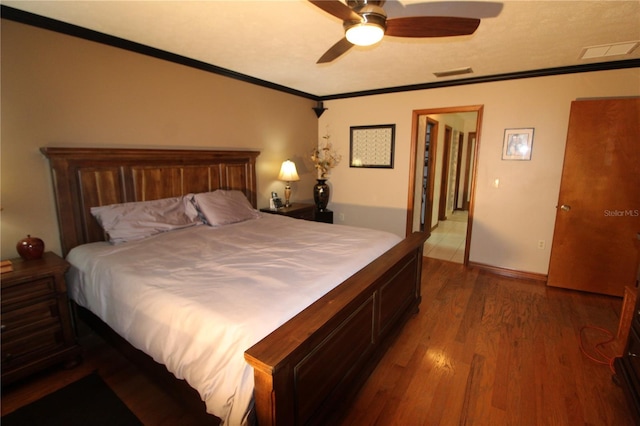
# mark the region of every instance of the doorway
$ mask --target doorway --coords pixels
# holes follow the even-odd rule
[[[450,229],[463,236],[464,253],[460,260],[453,260],[468,265],[469,251],[473,214],[473,204],[478,146],[482,119],[483,105],[414,110],[412,122],[412,140],[406,234],[418,231],[429,233],[428,246]]]

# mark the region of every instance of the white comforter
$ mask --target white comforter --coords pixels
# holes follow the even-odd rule
[[[70,295],[77,303],[93,312],[133,345],[163,364],[177,377],[185,380],[200,393],[207,406],[207,411],[231,425],[245,424],[251,406],[254,381],[252,368],[244,361],[244,351],[398,242],[401,238],[386,232],[298,220],[264,213],[261,218],[217,228],[204,225],[160,234],[145,240],[114,245],[107,243],[92,243],[73,249],[68,256],[71,266],[68,282]]]

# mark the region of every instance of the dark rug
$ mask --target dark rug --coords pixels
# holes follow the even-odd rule
[[[2,426],[17,426],[54,425],[75,426],[114,426],[143,425],[140,421],[97,374],[93,373],[71,384],[30,404],[4,416],[0,420]]]

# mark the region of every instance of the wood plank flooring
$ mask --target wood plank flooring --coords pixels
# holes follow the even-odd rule
[[[622,303],[622,299],[547,287],[539,283],[498,276],[441,260],[425,258],[423,269],[423,299],[419,314],[409,320],[395,343],[382,360],[350,407],[341,425],[632,425],[633,421],[621,388],[614,384],[610,366],[593,361],[579,348],[582,342],[586,352],[597,357],[596,345],[608,337],[595,326],[616,334]],[[145,425],[197,425],[212,420],[187,409],[164,392],[93,333],[80,338],[84,349],[84,364],[71,370],[54,369],[2,390],[2,411],[3,415],[96,370]],[[623,349],[623,343],[615,341],[602,346],[603,355],[613,357]]]
[[[485,272],[465,269],[462,265],[425,258],[423,270],[423,299],[420,313],[408,322],[399,338],[382,360],[352,405],[343,425],[627,425],[633,424],[622,390],[612,382],[610,366],[592,361],[580,350],[580,341],[592,354],[596,344],[607,339],[606,334],[591,328],[581,331],[586,326],[597,326],[616,333],[622,301],[617,298],[550,288],[540,283],[501,277]],[[613,342],[602,350],[612,357],[624,346],[619,342]]]

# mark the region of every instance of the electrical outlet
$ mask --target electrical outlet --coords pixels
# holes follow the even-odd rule
[[[538,249],[543,250],[545,249],[545,240],[538,240]]]
[[[339,213],[339,219],[342,223],[343,222],[345,221],[345,217],[344,213]]]

